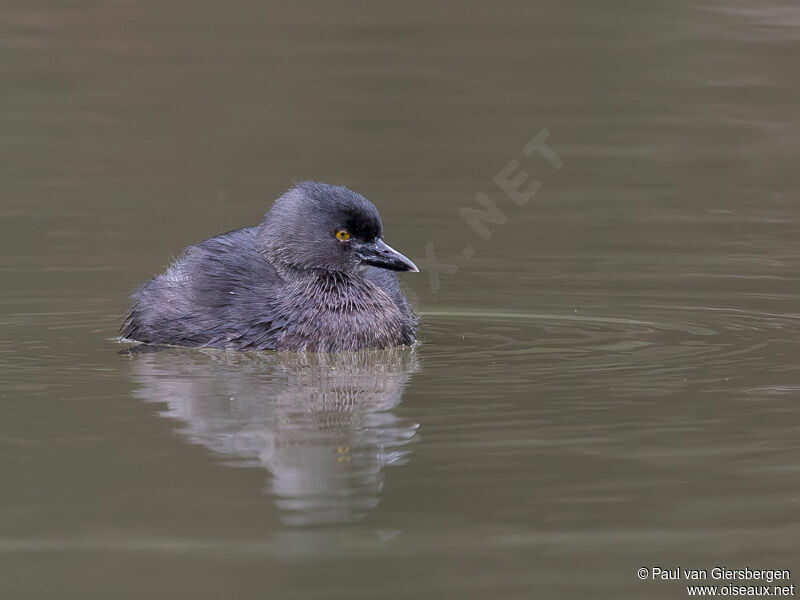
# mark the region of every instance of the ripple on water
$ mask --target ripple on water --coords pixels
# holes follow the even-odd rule
[[[775,359],[782,356],[780,345],[796,345],[796,334],[800,321],[797,315],[781,315],[702,307],[645,307],[643,319],[608,317],[595,315],[478,311],[431,311],[423,314],[423,358],[425,363],[445,364],[452,368],[490,368],[501,374],[515,372],[540,381],[568,377],[576,385],[616,385],[634,391],[663,390],[694,383],[708,384],[729,382],[756,368],[765,373],[793,369],[795,364]],[[797,385],[783,380],[780,385],[783,390]]]

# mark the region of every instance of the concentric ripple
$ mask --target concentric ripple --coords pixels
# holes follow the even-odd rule
[[[575,313],[571,314],[449,310],[424,312],[423,317],[423,358],[426,363],[478,368],[482,365],[527,378],[568,377],[582,385],[603,384],[638,390],[655,390],[693,383],[731,382],[746,370],[752,375],[754,366],[761,364],[757,371],[769,380],[768,388],[791,389],[798,381],[797,368],[790,356],[796,356],[800,326],[800,316],[750,312],[709,307],[645,307],[642,318],[633,318]],[[786,374],[786,380],[777,385],[772,377],[779,372]]]

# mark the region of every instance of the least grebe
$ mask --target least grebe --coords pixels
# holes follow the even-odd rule
[[[120,331],[124,338],[152,344],[214,347],[241,350],[272,350],[334,352],[386,348],[414,343],[417,319],[399,285],[394,271],[419,271],[413,262],[384,243],[381,219],[375,206],[362,196],[344,187],[305,181],[296,185],[276,200],[260,225],[218,235],[192,246],[163,273],[148,281],[131,296],[131,306]]]

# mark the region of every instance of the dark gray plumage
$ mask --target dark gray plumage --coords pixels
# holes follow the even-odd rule
[[[418,271],[414,263],[382,242],[383,231],[378,211],[368,200],[344,187],[306,181],[295,186],[278,199],[259,226],[233,230],[189,247],[166,271],[147,282],[131,296],[131,307],[120,330],[122,337],[152,344],[218,347],[241,350],[276,350],[333,352],[383,348],[414,343],[417,320],[392,271]]]

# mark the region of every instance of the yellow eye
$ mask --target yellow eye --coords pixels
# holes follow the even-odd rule
[[[343,229],[341,229],[336,231],[335,236],[338,240],[342,241],[346,241],[350,239],[351,235],[349,232]]]

